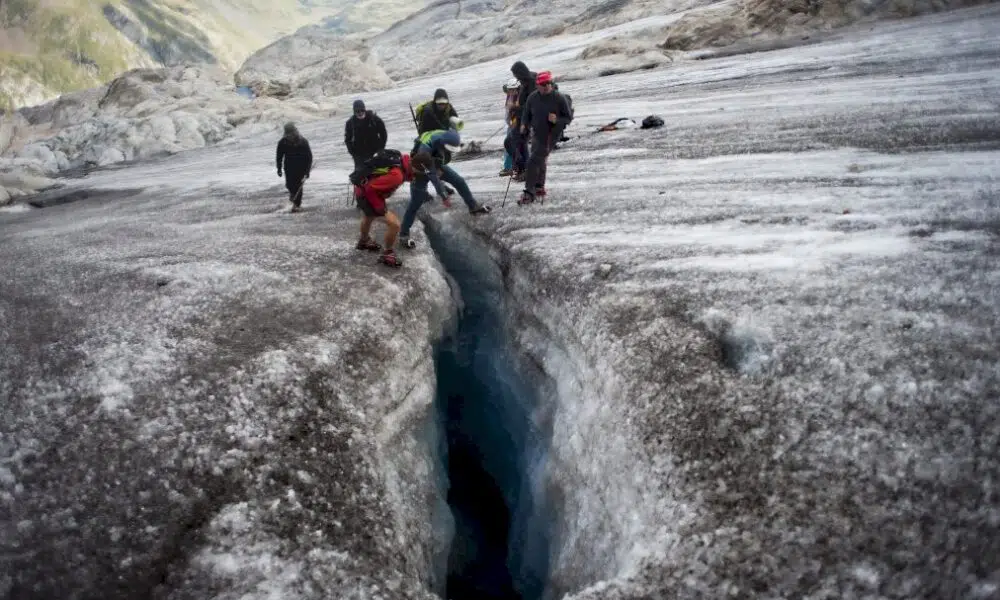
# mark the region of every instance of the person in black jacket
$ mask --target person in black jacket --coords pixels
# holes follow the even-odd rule
[[[367,159],[385,148],[387,139],[387,134],[384,122],[374,111],[367,110],[363,101],[359,99],[353,102],[353,116],[345,123],[345,144],[354,162],[355,170],[359,169]]]
[[[538,74],[536,81],[538,89],[527,98],[522,114],[520,130],[522,135],[531,135],[531,148],[526,171],[524,192],[518,203],[523,204],[534,202],[536,196],[544,196],[546,192],[544,187],[547,158],[552,148],[561,138],[563,132],[572,120],[572,113],[565,98],[553,89],[554,83],[550,72],[544,70]]]
[[[504,143],[505,149],[512,153],[513,159],[513,177],[515,181],[524,181],[526,165],[528,158],[528,152],[527,137],[520,133],[520,127],[515,127],[508,135]],[[516,61],[511,68],[511,72],[520,84],[520,89],[513,107],[519,118],[530,95],[536,88],[536,73],[529,70],[523,61]]]
[[[300,212],[302,199],[302,191],[304,180],[309,177],[313,162],[313,156],[308,141],[299,132],[293,122],[289,122],[284,125],[284,135],[277,145],[276,155],[277,173],[280,178],[284,172],[286,188],[289,192],[289,198],[293,205],[290,212]]]
[[[458,114],[450,103],[446,90],[440,88],[435,91],[433,102],[427,105],[422,111],[417,126],[419,136],[429,131],[444,130],[448,130],[450,126],[450,122],[452,117],[458,118]]]

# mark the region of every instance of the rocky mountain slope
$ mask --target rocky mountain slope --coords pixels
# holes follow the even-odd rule
[[[0,2],[0,109],[39,104],[60,94],[103,84],[129,68],[191,64],[212,64],[234,72],[250,53],[305,25],[323,22],[326,29],[334,34],[373,28],[380,29],[422,6],[424,2],[404,2],[380,0],[67,0],[55,3],[43,0],[12,0]]]

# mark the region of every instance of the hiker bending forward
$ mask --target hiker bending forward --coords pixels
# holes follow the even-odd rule
[[[364,181],[362,185],[354,185],[355,197],[359,208],[363,214],[360,226],[360,237],[356,249],[376,252],[382,250],[380,262],[389,266],[398,267],[402,264],[395,255],[394,248],[401,224],[396,214],[387,208],[386,201],[404,182],[413,180],[415,170],[422,173],[433,165],[428,156],[414,159],[403,153],[400,165],[387,168],[383,173],[373,175]],[[383,218],[386,223],[385,244],[383,249],[370,235],[372,223],[379,218]]]
[[[427,190],[428,183],[432,184],[445,206],[450,207],[450,200],[442,181],[452,184],[469,209],[470,214],[484,214],[490,212],[490,207],[478,203],[473,196],[465,180],[453,169],[447,165],[452,154],[448,147],[458,147],[461,143],[458,131],[462,128],[462,121],[456,117],[452,117],[450,122],[451,128],[447,130],[428,131],[420,136],[411,154],[414,159],[419,158],[422,163],[430,160],[434,166],[421,173],[416,173],[410,186],[411,197],[402,221],[401,232],[401,240],[403,247],[414,248],[416,243],[409,239],[410,229],[422,204],[432,198]]]
[[[289,198],[292,204],[291,212],[297,212],[301,209],[303,181],[309,177],[313,162],[313,156],[308,142],[298,131],[294,123],[288,122],[284,127],[284,135],[277,145],[276,158],[277,173],[280,178],[284,172],[286,188],[289,192]]]
[[[550,72],[544,71],[539,73],[536,81],[538,89],[527,98],[521,117],[521,134],[531,133],[531,147],[525,177],[525,188],[519,204],[534,202],[536,196],[545,194],[544,184],[546,175],[547,159],[554,145],[561,139],[563,132],[572,120],[572,113],[565,98],[553,89],[553,80]]]

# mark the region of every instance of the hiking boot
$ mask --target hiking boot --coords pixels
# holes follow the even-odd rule
[[[508,177],[513,175],[514,171],[511,169],[502,169],[498,174],[499,177]]]
[[[302,210],[301,206],[295,205],[293,205],[290,210],[291,213],[297,213],[302,211]]]
[[[481,204],[477,204],[477,206],[469,210],[469,213],[473,215],[483,214],[487,214],[491,212],[491,207],[486,205]]]
[[[404,248],[410,249],[414,249],[416,246],[416,242],[407,235],[400,235],[399,238],[400,246]]]
[[[523,182],[525,179],[525,175],[524,171],[515,171],[513,175],[512,176],[513,180],[519,182]]]
[[[535,191],[535,196],[542,197],[546,196],[546,190],[544,186],[536,186]]]
[[[531,193],[525,190],[520,197],[517,202],[518,205],[525,205],[530,204],[535,202],[535,196]]]
[[[382,249],[382,247],[376,241],[369,237],[370,238],[359,240],[356,245],[356,249],[360,250],[373,251],[378,251]]]
[[[401,267],[403,262],[399,260],[392,249],[390,249],[384,252],[383,252],[379,260],[379,262],[388,266],[393,267]]]

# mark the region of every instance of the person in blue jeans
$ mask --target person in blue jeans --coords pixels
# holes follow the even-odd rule
[[[411,152],[411,157],[415,158],[422,154],[430,157],[436,168],[429,169],[423,174],[416,174],[410,185],[410,200],[403,218],[400,231],[400,245],[404,248],[415,248],[416,244],[408,235],[422,204],[432,199],[427,189],[428,183],[433,184],[435,190],[445,206],[450,207],[451,203],[442,181],[452,185],[468,207],[470,214],[477,215],[490,213],[491,208],[476,201],[464,179],[453,169],[447,165],[451,157],[449,146],[457,148],[461,143],[459,131],[463,125],[462,121],[456,117],[452,117],[449,122],[450,128],[446,130],[433,130],[421,134]]]

